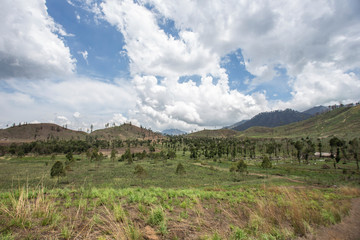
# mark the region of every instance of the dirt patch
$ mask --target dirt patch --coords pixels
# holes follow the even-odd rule
[[[307,240],[359,240],[360,238],[360,198],[352,199],[352,206],[349,215],[344,218],[340,223],[327,227],[322,228],[315,234],[310,235],[305,238],[298,239]]]
[[[156,234],[155,230],[151,227],[150,226],[146,226],[144,229],[144,238],[147,240],[157,240],[159,239],[157,235]]]

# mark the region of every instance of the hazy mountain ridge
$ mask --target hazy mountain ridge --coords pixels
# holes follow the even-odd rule
[[[220,138],[235,137],[238,133],[239,132],[231,129],[227,129],[209,130],[205,130],[207,129],[192,133],[186,135],[186,137],[205,137],[216,138]]]
[[[173,136],[187,134],[187,132],[182,131],[178,129],[166,129],[161,132],[164,135],[169,135]]]
[[[309,109],[305,111],[302,112],[308,114],[312,115],[315,115],[329,111],[329,108],[324,106],[316,106],[314,107]]]
[[[243,124],[248,121],[250,120],[242,120],[232,125],[224,127],[224,129],[233,129]]]

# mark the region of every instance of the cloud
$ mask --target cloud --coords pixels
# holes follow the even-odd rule
[[[32,79],[50,77],[48,76],[67,75],[72,74],[75,68],[75,61],[72,57],[69,49],[59,35],[65,36],[68,35],[60,25],[54,22],[54,20],[48,15],[45,0],[31,0],[27,1],[15,0],[4,0],[1,5],[0,16],[0,79],[15,78],[28,78]]]
[[[69,121],[67,117],[63,116],[57,116],[55,120],[55,124],[56,123],[63,126],[63,125],[67,125],[72,123],[71,122],[70,119]]]
[[[130,65],[133,82],[140,98],[135,112],[141,120],[159,128],[174,125],[187,129],[198,126],[213,126],[225,124],[248,118],[261,111],[287,107],[300,109],[337,100],[355,100],[360,98],[358,74],[350,73],[360,66],[360,17],[358,13],[360,4],[355,1],[347,1],[343,3],[324,1],[235,1],[174,1],[143,0],[135,2],[128,0],[121,1],[107,0],[100,4],[102,18],[114,26],[124,35],[126,52],[131,60]],[[254,78],[242,80],[249,87],[244,93],[229,88],[227,70],[220,67],[221,59],[226,59],[227,55],[240,49],[244,60],[240,62]],[[267,100],[265,90],[247,94],[263,84],[270,81],[289,86],[292,90],[292,98],[288,102]],[[178,36],[171,35],[161,25],[168,20],[173,21]],[[179,83],[180,76],[201,75],[201,83],[190,81]],[[287,79],[277,77],[283,74],[279,71],[286,71]],[[351,93],[345,96],[344,92]]]
[[[77,119],[80,118],[81,114],[79,112],[75,112],[73,115],[73,117]]]
[[[145,7],[128,0],[119,2],[114,0],[108,0],[100,5],[103,13],[103,18],[118,29],[124,36],[126,44],[124,47],[131,61],[130,67],[133,74],[169,76],[190,75],[197,74],[201,75],[209,73],[216,72],[219,68],[218,62],[219,58],[208,49],[204,48],[198,41],[198,36],[195,32],[189,31],[181,31],[181,39],[176,39],[172,36],[167,35],[158,25],[156,15]]]
[[[114,113],[127,113],[129,109],[135,108],[137,98],[136,93],[128,82],[119,79],[114,83],[95,80],[87,78],[82,78],[75,77],[64,80],[29,80],[25,82],[20,80],[7,80],[6,85],[0,92],[0,108],[8,114],[0,116],[0,122],[7,122],[11,119],[18,119],[29,122],[35,119],[44,122],[49,122],[49,120],[56,119],[58,115],[67,117],[76,130],[78,127],[89,127],[91,123],[98,122],[99,126],[101,127],[112,118]],[[12,90],[5,93],[5,89]]]
[[[83,51],[79,51],[78,54],[80,54],[86,62],[88,65],[88,59],[87,61],[88,56],[88,52],[85,50]]]
[[[188,130],[192,130],[195,128],[211,128],[218,127],[230,124],[237,120],[246,119],[259,112],[269,110],[267,101],[264,94],[260,93],[255,93],[251,95],[245,95],[235,90],[231,91],[221,86],[221,82],[213,84],[213,78],[209,76],[201,79],[201,84],[198,86],[192,81],[181,83],[174,81],[163,81],[163,84],[159,85],[157,79],[153,76],[136,76],[133,82],[138,92],[139,99],[137,107],[138,111],[133,115],[147,126],[151,126],[157,129],[163,129],[171,127],[175,127]]]
[[[359,101],[360,85],[360,79],[353,72],[345,73],[336,67],[336,63],[324,63],[310,62],[305,66],[303,72],[297,76],[297,81],[293,82],[292,86],[293,90],[293,99],[287,104],[296,107],[299,109],[305,110],[319,103],[334,103],[339,104],[340,102],[345,103],[354,103]]]
[[[239,1],[235,0],[223,1],[211,0],[207,1],[111,0],[98,1],[94,0],[68,0],[69,4],[94,13],[96,24],[110,24],[123,35],[125,44],[118,56],[129,58],[130,78],[109,80],[74,76],[75,62],[63,40],[69,34],[48,15],[44,0],[22,2],[5,0],[2,9],[0,31],[0,78],[5,79],[6,87],[0,91],[1,109],[5,109],[9,116],[22,116],[27,119],[38,119],[37,112],[44,112],[43,119],[54,119],[54,114],[58,112],[75,124],[88,127],[90,122],[97,127],[103,127],[105,123],[137,122],[155,129],[176,128],[191,130],[207,127],[212,128],[227,125],[243,119],[248,119],[259,112],[288,107],[301,110],[316,105],[339,101],[358,101],[360,97],[359,80],[360,58],[360,3],[355,0],[349,0],[340,2],[323,0],[315,1],[306,0],[300,1]],[[238,63],[248,71],[243,78],[236,79],[243,84],[229,84],[229,73],[224,66],[234,53],[243,56],[237,56]],[[266,86],[288,86],[291,90],[291,99],[287,101],[267,99],[267,92],[274,96],[277,91],[267,91]],[[77,52],[87,61],[88,54],[86,50]],[[81,112],[81,119],[86,119],[86,123],[75,117],[74,112]],[[64,76],[55,81],[52,76],[63,76],[71,74],[67,81]],[[242,86],[248,89],[234,89],[229,86]],[[24,84],[22,78],[31,79]]]

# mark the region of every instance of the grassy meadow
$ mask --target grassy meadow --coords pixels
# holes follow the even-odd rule
[[[294,158],[283,158],[272,161],[272,168],[268,169],[261,168],[261,158],[243,158],[248,165],[246,172],[241,173],[228,171],[235,163],[229,158],[206,159],[202,156],[195,160],[190,158],[189,152],[177,151],[174,159],[154,159],[147,157],[130,163],[123,161],[113,161],[108,157],[100,161],[89,161],[85,154],[74,155],[74,160],[66,168],[66,176],[50,178],[50,171],[55,161],[67,162],[65,155],[57,155],[54,160],[51,156],[41,156],[29,155],[19,158],[8,154],[0,158],[0,239],[293,239],[315,232],[320,227],[337,223],[348,214],[351,206],[351,199],[360,196],[359,184],[360,176],[353,161],[339,165],[340,169],[334,169],[331,163],[324,159],[311,159],[308,164],[300,164]],[[179,173],[175,173],[180,163],[186,171]],[[143,172],[136,174],[135,169],[142,166]],[[323,168],[324,163],[331,168]]]

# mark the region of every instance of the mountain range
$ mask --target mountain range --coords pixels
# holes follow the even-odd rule
[[[187,132],[179,130],[180,129],[165,129],[167,130],[163,130],[161,133],[164,135],[176,136],[179,135],[187,134]]]
[[[345,136],[351,138],[359,136],[360,130],[360,104],[354,106],[333,106],[331,110],[320,107],[313,108],[301,113],[290,109],[282,111],[276,111],[258,114],[250,120],[246,121],[235,127],[235,129],[246,129],[242,131],[237,131],[233,129],[204,130],[184,135],[187,137],[209,137],[213,138],[222,137],[265,137],[304,137],[308,136],[312,137]],[[41,123],[39,124],[26,124],[15,126],[5,129],[0,129],[0,144],[8,144],[14,142],[28,142],[40,140],[84,140],[90,137],[98,139],[109,140],[117,139],[124,140],[128,139],[151,140],[161,139],[167,137],[160,133],[154,132],[150,129],[139,127],[129,124],[101,129],[95,131],[91,133],[87,133],[80,131],[76,131],[69,129],[50,123]],[[163,132],[168,134],[185,133],[179,130],[172,129]]]
[[[323,106],[322,106],[318,106],[307,110],[303,112],[299,112],[291,109],[282,110],[278,110],[270,112],[264,112],[260,113],[249,120],[243,120],[230,126],[225,128],[236,130],[239,131],[243,131],[251,127],[257,126],[262,127],[274,127],[286,125],[291,123],[305,120],[317,114],[324,112],[329,109]]]

